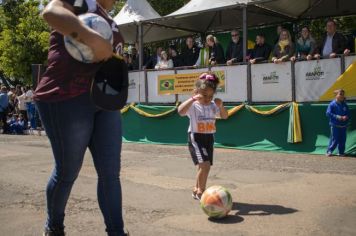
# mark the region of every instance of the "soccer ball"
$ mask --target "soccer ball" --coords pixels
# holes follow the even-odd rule
[[[92,13],[86,13],[78,16],[78,18],[87,26],[100,34],[103,38],[109,40],[112,44],[113,40],[113,35],[111,27],[106,20],[102,17],[96,14]],[[72,57],[79,61],[86,63],[92,63],[94,55],[90,47],[76,40],[69,36],[65,36],[64,39],[65,48]]]
[[[200,201],[200,205],[202,209],[209,217],[216,218],[222,218],[226,216],[230,211],[232,207],[232,199],[231,195],[228,190],[221,186],[212,186],[207,189],[203,193]]]

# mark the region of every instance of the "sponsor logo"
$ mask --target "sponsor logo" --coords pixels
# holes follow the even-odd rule
[[[263,78],[263,84],[279,83],[279,76],[278,76],[276,71],[274,71],[269,74],[271,75],[264,75]]]
[[[136,84],[134,80],[135,79],[130,79],[129,83],[129,87],[127,88],[132,89],[136,89]]]
[[[324,71],[322,71],[321,67],[318,63],[314,68],[315,69],[311,72],[306,72],[305,78],[307,79],[305,80],[318,80],[326,78],[324,77],[324,73],[325,75]]]

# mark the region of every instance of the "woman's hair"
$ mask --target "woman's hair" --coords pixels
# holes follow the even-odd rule
[[[219,78],[213,73],[204,73],[200,75],[198,80],[196,81],[195,86],[197,90],[201,89],[210,88],[216,91],[217,87],[217,86],[219,83]]]
[[[305,28],[309,31],[307,32],[310,32],[310,28],[306,25],[303,25],[301,28],[301,30]]]
[[[284,29],[283,28],[280,34],[280,37],[279,42],[281,40],[281,36],[283,32],[286,32],[288,36],[288,40],[290,44],[292,42],[291,37],[291,35],[289,31],[290,30]]]
[[[209,35],[206,37],[206,41],[210,41],[215,43],[215,37],[213,35]]]
[[[160,55],[162,58],[164,54],[165,55],[168,57],[168,55],[166,51],[162,50]]]

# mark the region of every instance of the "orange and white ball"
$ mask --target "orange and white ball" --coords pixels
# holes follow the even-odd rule
[[[226,216],[230,211],[232,207],[232,203],[233,204],[231,195],[228,190],[221,186],[212,186],[207,189],[203,193],[200,201],[200,205],[202,209],[209,217],[216,218],[222,218]]]

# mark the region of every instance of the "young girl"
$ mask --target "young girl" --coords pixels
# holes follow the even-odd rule
[[[178,108],[178,113],[182,116],[188,115],[190,122],[188,133],[188,140],[190,154],[194,163],[198,168],[196,178],[196,183],[192,193],[193,198],[199,200],[206,187],[207,180],[211,165],[213,164],[213,156],[214,134],[216,130],[215,125],[215,121],[218,116],[226,120],[228,116],[227,110],[224,108],[222,100],[217,98],[213,99],[214,94],[216,91],[219,80],[215,74],[203,73],[196,82],[193,96],[181,104]]]

